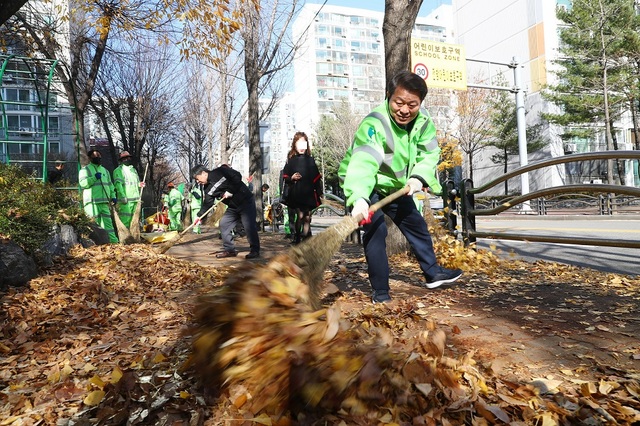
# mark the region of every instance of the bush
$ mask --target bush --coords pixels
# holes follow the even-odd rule
[[[68,224],[72,226],[82,235],[88,235],[90,219],[86,216],[80,206],[77,193],[60,191],[37,179],[35,175],[28,175],[19,167],[14,165],[0,164],[0,237],[9,238],[19,245],[37,260],[41,257],[40,252],[42,245],[52,236],[54,224]]]

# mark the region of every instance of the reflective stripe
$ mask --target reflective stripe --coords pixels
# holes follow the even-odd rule
[[[218,180],[215,184],[213,184],[211,188],[207,193],[210,197],[212,197],[214,192],[216,192],[217,188],[221,185],[226,181],[226,177],[223,176],[222,178]]]
[[[424,144],[418,144],[420,145],[418,146],[427,151],[432,151],[438,148],[438,142],[436,137],[433,137],[426,145]]]
[[[377,163],[378,167],[380,167],[383,163],[383,158],[381,154],[374,148],[369,145],[363,145],[358,147],[353,150],[353,154],[356,154],[358,152],[364,152],[370,154]]]

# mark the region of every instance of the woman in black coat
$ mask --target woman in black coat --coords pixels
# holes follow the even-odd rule
[[[288,155],[288,159],[283,171],[283,178],[288,188],[286,202],[288,207],[295,210],[296,215],[294,243],[299,243],[302,239],[310,237],[311,211],[320,205],[320,200],[323,194],[321,174],[311,154],[307,135],[303,132],[298,132],[294,135],[291,149]]]

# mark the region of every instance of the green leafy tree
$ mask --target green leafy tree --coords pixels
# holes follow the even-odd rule
[[[490,98],[490,105],[492,109],[491,118],[491,133],[485,146],[493,146],[499,151],[491,156],[491,161],[496,164],[502,164],[504,173],[508,173],[508,161],[510,157],[519,155],[519,148],[517,122],[516,107],[515,102],[511,94],[505,91],[500,91],[492,98]],[[541,137],[541,131],[542,123],[526,127],[527,153],[537,152],[549,143]],[[509,195],[508,181],[505,181],[505,195]]]
[[[68,224],[74,226],[81,234],[88,235],[90,220],[81,209],[75,191],[70,194],[41,182],[34,176],[27,175],[20,166],[0,164],[0,237],[10,239],[20,246],[37,261],[41,261],[44,257],[41,250],[44,244],[52,235],[54,225]]]
[[[556,61],[560,68],[555,72],[559,80],[558,84],[550,87],[545,94],[546,98],[560,107],[560,113],[548,113],[543,115],[549,122],[563,126],[565,130],[561,136],[565,139],[592,137],[596,133],[604,132],[607,150],[618,149],[611,124],[624,112],[628,104],[624,96],[624,87],[629,84],[628,77],[630,65],[628,58],[633,52],[628,52],[630,38],[637,38],[638,19],[635,13],[634,2],[630,0],[574,0],[570,9],[559,8],[557,12],[558,18],[566,24],[560,30],[560,59]],[[613,161],[609,160],[607,166],[607,182],[613,184]]]

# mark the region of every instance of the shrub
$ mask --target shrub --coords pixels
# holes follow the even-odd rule
[[[54,224],[70,224],[82,235],[88,235],[90,220],[84,213],[80,206],[77,193],[59,190],[39,180],[33,175],[28,175],[19,167],[14,165],[0,164],[0,237],[9,238],[19,245],[37,260],[39,260],[41,247],[52,236]]]

